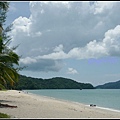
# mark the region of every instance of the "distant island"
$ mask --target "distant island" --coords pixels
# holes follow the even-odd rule
[[[11,88],[11,87],[8,83],[8,89],[22,90],[33,89],[81,89],[79,90],[86,89],[120,89],[120,80],[119,80],[115,82],[109,82],[102,85],[93,86],[92,84],[88,83],[84,83],[78,82],[74,80],[68,78],[58,77],[51,78],[47,79],[38,78],[28,77],[24,75],[20,75],[19,77],[19,81]]]
[[[15,84],[14,88],[11,89],[15,89],[17,90],[30,89],[81,89],[79,90],[86,89],[94,89],[94,86],[92,84],[88,83],[83,83],[77,82],[74,80],[66,78],[60,77],[56,77],[48,79],[36,78],[29,77],[22,75],[21,74],[18,82],[18,83]]]
[[[94,88],[99,89],[120,89],[120,80],[119,80],[115,82],[109,82],[102,85],[99,85]]]

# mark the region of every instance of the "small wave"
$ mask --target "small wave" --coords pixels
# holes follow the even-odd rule
[[[101,107],[96,105],[95,107],[101,109],[110,110],[111,111],[120,112],[120,110],[118,110],[110,108]],[[85,106],[89,106],[91,105],[87,105]]]

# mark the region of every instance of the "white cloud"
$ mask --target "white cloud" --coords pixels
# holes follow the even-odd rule
[[[67,74],[78,74],[77,70],[76,70],[72,68],[68,68]]]
[[[63,45],[61,43],[58,47],[57,45],[53,51],[58,52],[63,50]]]
[[[25,36],[25,35],[28,36],[29,36],[30,33],[29,28],[29,27],[31,23],[30,19],[29,19],[25,17],[20,16],[20,17],[14,20],[13,24],[13,28],[11,32],[12,32],[12,37],[13,37],[12,41],[13,39],[15,43],[15,41],[16,40],[16,42],[18,42],[16,39],[17,39],[17,37],[21,36],[21,34]],[[19,39],[18,38],[18,40],[19,40]]]
[[[38,71],[47,72],[51,71],[58,72],[64,65],[62,61],[60,60],[53,60],[55,61],[48,59],[38,59],[26,57],[26,58],[21,59],[20,62],[20,66],[24,66],[27,67],[23,70],[32,71]]]
[[[105,34],[105,38],[103,40],[103,45],[105,45],[105,48],[106,46],[108,52],[110,56],[119,56],[120,55],[119,50],[120,52],[120,25],[116,26],[114,29],[108,30]]]
[[[114,4],[114,2],[106,1],[96,1],[96,3],[95,1],[93,5],[94,7],[94,14],[100,14],[106,12],[106,10],[108,10],[112,9],[112,8]]]
[[[96,42],[96,40],[94,40],[90,42],[84,47],[77,47],[70,50],[67,54],[61,49],[57,52],[54,52],[50,54],[41,56],[41,58],[39,55],[39,58],[54,59],[58,59],[75,58],[82,59],[97,58],[107,56],[111,56],[120,55],[120,40],[119,42],[120,38],[120,25],[117,26],[113,29],[109,30],[105,33],[105,37],[104,37],[103,41],[99,42]]]
[[[37,62],[36,59],[31,58],[29,57],[25,57],[27,58],[22,59],[24,58],[20,59],[20,63],[27,64],[36,63]]]
[[[88,2],[50,2],[42,2],[39,1],[35,2],[31,2],[29,3],[31,14],[29,18],[20,16],[20,17],[14,20],[13,24],[14,24],[12,32],[11,30],[12,41],[11,46],[20,44],[17,49],[17,53],[22,56],[21,62],[25,64],[31,65],[31,71],[33,66],[41,65],[44,70],[47,71],[47,65],[49,66],[48,70],[57,70],[57,71],[61,69],[60,65],[62,64],[61,60],[66,59],[72,58],[81,59],[96,58],[106,56],[119,56],[120,44],[120,16],[118,15],[120,10],[120,2],[94,2],[91,4]],[[44,59],[44,67],[42,64]],[[53,68],[55,67],[55,69],[50,69],[50,67]],[[51,67],[50,65],[51,62]],[[45,65],[45,70],[44,68]],[[38,69],[41,70],[43,69]]]

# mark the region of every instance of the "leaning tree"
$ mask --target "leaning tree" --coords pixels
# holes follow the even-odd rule
[[[3,28],[4,24],[5,26],[6,16],[7,18],[6,13],[8,12],[9,4],[8,2],[1,1],[0,4],[0,89],[6,89],[4,88],[8,89],[8,85],[11,86],[13,86],[16,81],[18,81],[19,76],[18,72],[20,68],[19,65],[19,61],[20,55],[19,57],[15,51],[16,47],[14,47],[10,48],[9,45],[11,41],[11,39],[9,35],[7,34],[10,30],[11,32],[12,25],[8,26],[9,27]]]

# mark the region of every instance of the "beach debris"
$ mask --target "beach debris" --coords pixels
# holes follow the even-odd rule
[[[6,104],[1,104],[0,102],[0,107],[8,107],[13,108],[17,108],[17,106],[10,105]]]
[[[95,107],[97,105],[93,104],[90,104],[91,107]]]

